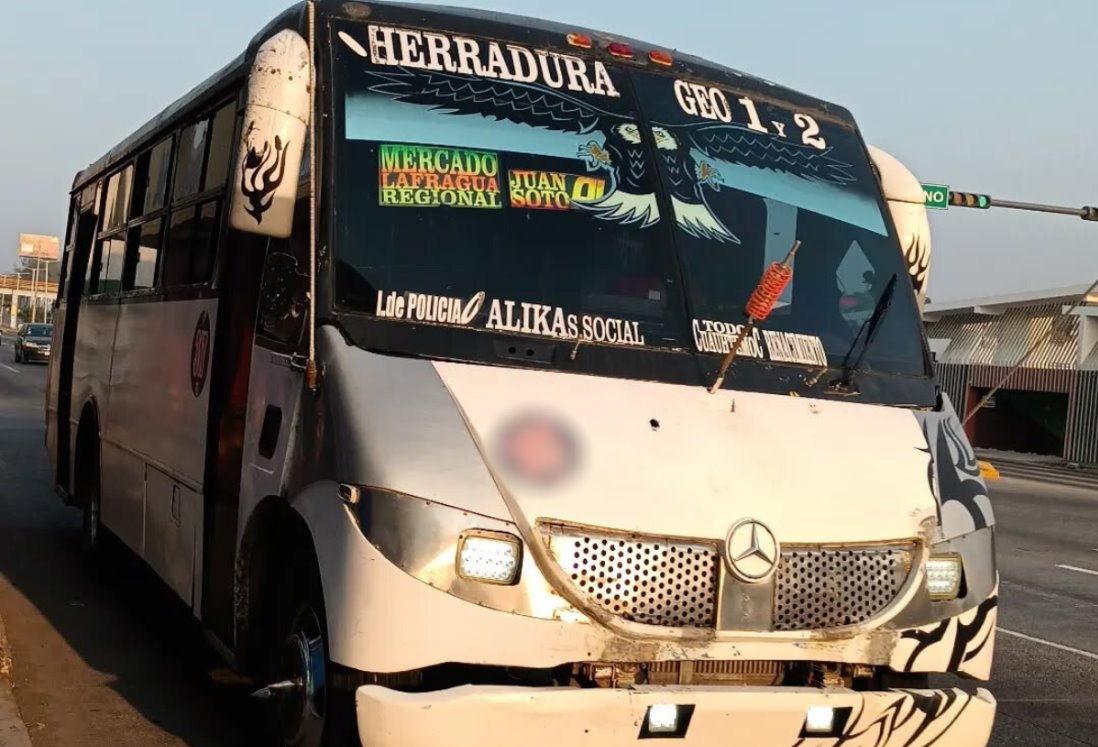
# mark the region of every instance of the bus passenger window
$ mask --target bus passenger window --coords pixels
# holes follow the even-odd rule
[[[124,290],[144,289],[151,288],[155,285],[155,274],[158,254],[160,248],[163,220],[157,219],[131,230],[128,267],[132,268],[126,272]]]
[[[190,256],[194,242],[196,215],[196,208],[190,207],[174,211],[171,216],[165,248],[165,255],[162,261],[159,284],[161,288],[177,287],[189,283]]]
[[[213,119],[209,153],[203,189],[210,190],[224,187],[227,183],[231,160],[233,156],[234,134],[237,120],[236,115],[236,102],[225,106],[217,112]]]
[[[122,287],[122,281],[126,242],[124,237],[119,237],[108,239],[101,242],[102,261],[104,266],[97,293],[118,293]]]
[[[129,204],[133,178],[133,167],[131,166],[113,175],[108,181],[106,199],[103,216],[103,230],[107,231],[115,229],[123,225],[127,221],[129,213]]]
[[[219,202],[211,202],[198,207],[190,207],[173,212],[170,221],[164,257],[161,261],[160,287],[168,288],[207,282],[211,279],[214,263],[219,225]]]
[[[209,120],[204,120],[184,129],[180,138],[179,146],[177,150],[173,194],[173,200],[177,201],[197,193],[200,189],[203,163],[205,157]]]
[[[212,277],[216,252],[217,240],[220,227],[219,220],[219,205],[216,201],[202,205],[199,209],[199,213],[194,247],[192,251],[190,277],[191,283],[201,283],[208,282]]]
[[[99,281],[101,273],[101,266],[104,249],[104,242],[97,240],[93,245],[86,269],[85,284],[85,295],[94,295],[98,293]]]
[[[138,162],[138,174],[134,190],[135,194],[134,217],[150,214],[166,206],[168,181],[171,164],[172,140],[170,136],[142,155]]]

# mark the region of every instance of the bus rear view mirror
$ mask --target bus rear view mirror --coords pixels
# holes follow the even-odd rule
[[[264,42],[258,50],[249,75],[242,130],[236,160],[230,219],[232,228],[245,232],[276,238],[287,238],[291,234],[294,211],[311,110],[310,87],[312,73],[310,48],[301,34],[285,29]]]
[[[895,225],[920,308],[925,304],[931,257],[931,234],[922,185],[912,172],[891,154],[873,146],[868,146],[870,156],[879,173],[882,190]]]

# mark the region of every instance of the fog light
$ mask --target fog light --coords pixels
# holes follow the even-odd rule
[[[460,576],[467,579],[487,583],[502,585],[512,585],[517,581],[521,563],[521,543],[518,538],[508,534],[482,531],[464,533],[459,542],[457,558],[457,569]]]
[[[813,706],[808,708],[805,725],[805,732],[812,735],[829,734],[833,733],[835,722],[835,712],[832,707],[822,706]]]
[[[676,731],[678,727],[678,706],[673,704],[658,704],[650,707],[648,714],[648,729],[650,733],[672,733]]]
[[[655,704],[648,707],[638,739],[685,739],[695,708],[694,704]]]
[[[962,575],[962,562],[960,556],[956,555],[931,556],[926,562],[926,585],[930,597],[935,600],[948,600],[957,598],[959,594]]]

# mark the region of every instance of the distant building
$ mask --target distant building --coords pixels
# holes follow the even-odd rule
[[[1069,307],[1083,299],[1088,285],[1058,289],[927,304],[924,313],[931,350],[935,356],[941,387],[948,394],[958,412],[967,414],[1023,358],[1033,345],[1044,338],[991,401],[965,427],[976,447],[1057,456],[1078,463],[1098,465],[1098,293],[1085,299],[1085,304],[1068,314]]]

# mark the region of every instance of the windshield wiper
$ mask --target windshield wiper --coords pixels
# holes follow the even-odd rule
[[[881,323],[891,306],[895,291],[898,275],[894,272],[881,294],[869,318],[863,323],[854,339],[841,364],[842,376],[830,384],[830,388],[836,391],[849,394],[857,393],[853,383],[855,374],[860,368],[881,327]],[[851,364],[850,359],[862,338],[865,332],[865,340],[857,357]]]

